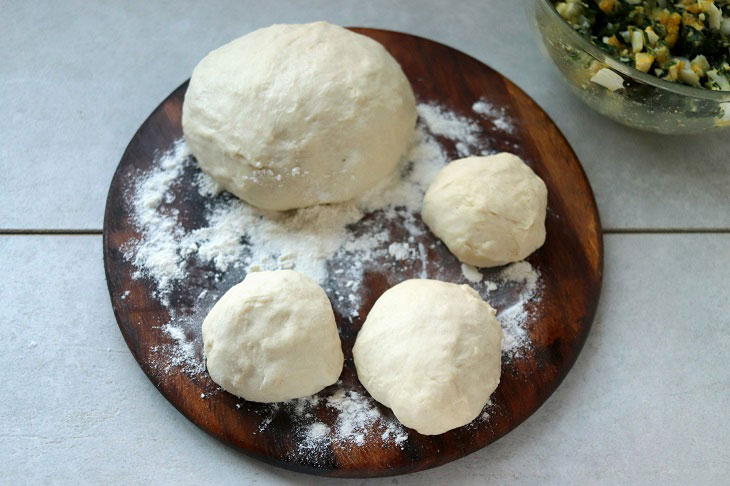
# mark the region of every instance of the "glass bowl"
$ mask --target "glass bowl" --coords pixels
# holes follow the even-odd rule
[[[670,82],[642,72],[608,55],[578,33],[560,16],[549,0],[526,0],[527,10],[549,55],[572,89],[585,103],[598,112],[622,124],[639,129],[666,134],[690,134],[722,129],[730,126],[730,91],[714,91]],[[605,69],[598,78],[594,77],[597,72]],[[599,79],[605,80],[601,85]]]

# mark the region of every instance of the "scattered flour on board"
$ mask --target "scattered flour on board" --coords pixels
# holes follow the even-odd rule
[[[482,423],[487,422],[490,416],[490,413],[494,404],[490,398],[485,405],[480,415],[469,424],[465,427],[474,428],[478,427]]]
[[[138,268],[135,277],[147,277],[155,282],[159,299],[166,305],[175,285],[185,281],[189,259],[193,258],[203,264],[212,264],[217,272],[225,272],[234,267],[249,271],[294,268],[324,285],[328,278],[328,261],[333,259],[348,260],[351,264],[341,266],[344,272],[338,279],[350,282],[360,282],[363,262],[389,253],[387,246],[392,243],[386,229],[389,222],[400,220],[410,234],[423,234],[424,229],[416,225],[415,213],[419,210],[423,194],[431,180],[447,161],[446,155],[434,139],[421,128],[416,131],[413,147],[400,173],[384,181],[357,201],[342,204],[324,205],[285,212],[274,212],[257,209],[231,196],[223,202],[212,203],[207,214],[208,225],[187,232],[177,222],[178,215],[174,209],[166,209],[165,204],[173,201],[173,185],[185,168],[194,163],[183,142],[178,142],[172,151],[163,155],[158,166],[140,182],[132,199],[134,221],[142,236],[125,249],[125,256]],[[371,231],[365,234],[355,234],[347,228],[376,210],[380,211]],[[207,175],[200,173],[194,178],[202,195],[215,194],[215,186]],[[397,257],[403,254],[393,247]]]
[[[292,268],[311,277],[325,288],[337,312],[344,316],[357,317],[362,304],[359,289],[367,268],[384,269],[397,276],[390,286],[398,282],[403,268],[420,278],[441,278],[444,269],[427,258],[435,243],[428,243],[429,234],[419,216],[423,194],[439,170],[448,162],[448,155],[435,135],[451,142],[459,156],[491,154],[491,148],[483,143],[478,122],[435,104],[418,104],[419,121],[412,144],[398,171],[356,201],[283,212],[259,210],[225,193],[210,177],[199,171],[183,140],[159,157],[153,169],[140,177],[128,194],[132,218],[140,236],[123,248],[125,257],[135,268],[134,278],[153,281],[158,299],[170,311],[171,320],[159,326],[171,342],[154,349],[160,360],[158,369],[164,373],[177,369],[194,376],[205,372],[200,326],[206,314],[219,297],[247,272]],[[409,436],[399,423],[382,416],[370,397],[341,387],[325,398],[316,396],[270,406],[258,429],[265,429],[279,410],[299,418],[303,436],[300,447],[313,450],[334,442],[361,445],[368,434],[378,433],[383,442],[400,446]],[[461,266],[462,278],[486,296],[510,292],[512,305],[497,314],[504,331],[503,356],[507,359],[519,358],[530,347],[527,305],[539,296],[540,276],[528,262],[518,262],[495,273]],[[170,204],[190,190],[179,183],[184,173],[192,174],[195,194],[204,201],[206,224],[187,231],[181,222],[182,215]],[[203,268],[214,287],[201,288],[190,313],[179,315],[170,301],[175,289],[187,288],[192,269],[199,276]],[[312,408],[321,402],[338,414],[334,428],[318,422]],[[501,114],[486,109],[486,102],[478,101],[473,111],[492,118]]]
[[[323,397],[319,395],[297,399],[275,405],[261,423],[258,430],[263,431],[269,426],[276,414],[284,412],[291,419],[302,437],[298,444],[299,452],[311,452],[316,456],[317,452],[323,452],[333,441],[341,446],[362,446],[370,435],[372,440],[379,438],[383,443],[401,447],[408,438],[408,431],[396,420],[381,414],[373,399],[357,391],[344,389],[339,381],[335,391]],[[322,405],[337,412],[337,417],[333,426],[329,426],[316,419],[315,410]]]
[[[512,303],[507,307],[499,309],[496,317],[502,326],[504,337],[502,344],[502,353],[507,359],[520,358],[532,347],[527,328],[530,317],[527,307],[531,302],[540,298],[541,286],[540,274],[528,261],[520,261],[507,266],[487,277],[481,272],[489,269],[481,269],[465,264],[461,265],[462,276],[476,289],[487,295],[486,301],[490,301],[489,296],[497,292],[508,292],[512,297],[508,300]]]
[[[393,242],[388,247],[388,254],[397,260],[403,260],[415,258],[417,250],[410,246],[408,242]]]
[[[459,156],[464,157],[471,155],[488,155],[494,152],[482,142],[480,135],[481,129],[476,121],[457,114],[438,105],[421,103],[417,107],[418,115],[428,127],[431,133],[448,139],[455,142],[455,147]]]
[[[198,191],[201,196],[213,197],[219,194],[223,190],[221,186],[213,179],[203,172],[198,172],[195,177],[195,185],[198,187]]]
[[[205,371],[205,365],[198,347],[194,339],[190,339],[186,334],[186,330],[180,325],[172,321],[162,326],[162,331],[171,338],[173,344],[168,346],[163,350],[168,359],[164,364],[164,371],[167,372],[174,368],[178,368],[191,375],[195,375]]]
[[[530,317],[527,308],[528,303],[540,295],[541,283],[539,272],[526,261],[512,263],[500,272],[499,277],[505,286],[514,287],[517,292],[517,298],[512,305],[501,310],[496,316],[503,329],[504,337],[502,344],[502,351],[509,358],[521,357],[525,351],[531,348],[531,343],[526,326]]]
[[[162,204],[174,201],[174,194],[171,189],[180,176],[186,164],[190,163],[190,152],[184,141],[178,140],[172,149],[161,157],[157,167],[141,180],[132,199],[132,214],[135,224],[142,234],[141,239],[125,249],[125,257],[131,261],[137,269],[134,278],[146,276],[154,280],[162,303],[167,305],[167,291],[172,282],[185,278],[185,272],[181,264],[181,257],[177,243],[184,235],[184,230],[178,223],[176,210],[166,210]]]
[[[449,111],[437,105],[431,104],[419,104],[417,107],[418,114],[421,118],[426,123],[433,134],[446,137],[452,140],[457,140],[466,144],[476,145],[478,142],[479,126],[473,121]]]
[[[514,130],[514,126],[512,121],[506,114],[504,108],[499,109],[482,99],[472,104],[472,110],[476,113],[482,115],[491,121],[494,127],[507,133],[512,133]]]

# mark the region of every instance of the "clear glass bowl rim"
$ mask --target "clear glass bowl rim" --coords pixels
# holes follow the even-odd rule
[[[551,0],[527,0],[541,3],[545,9],[558,20],[562,30],[571,38],[576,45],[596,59],[617,71],[631,78],[659,89],[694,98],[720,102],[730,101],[730,91],[718,91],[694,87],[663,80],[655,76],[640,71],[614,58],[602,51],[590,41],[574,30],[570,25],[556,10],[553,6]]]

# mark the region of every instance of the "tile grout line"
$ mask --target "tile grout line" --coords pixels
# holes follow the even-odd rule
[[[89,229],[85,230],[69,229],[0,229],[0,236],[11,236],[15,235],[24,236],[29,236],[37,235],[41,236],[48,235],[52,236],[57,235],[63,236],[90,235],[102,235],[104,230],[98,229]]]

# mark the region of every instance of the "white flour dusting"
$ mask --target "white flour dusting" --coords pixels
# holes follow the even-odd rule
[[[289,417],[301,438],[298,442],[299,452],[309,452],[316,456],[334,442],[341,446],[362,446],[368,440],[380,440],[385,444],[391,444],[399,448],[409,438],[408,433],[404,427],[394,419],[382,415],[376,405],[373,399],[357,391],[344,389],[342,383],[338,382],[334,392],[324,397],[317,395],[272,405],[270,412],[262,421],[258,430],[263,431],[269,426],[277,414],[284,413]],[[315,412],[320,405],[337,412],[337,419],[332,427],[316,419]]]
[[[328,277],[327,262],[337,255],[350,261],[341,277],[347,281],[360,281],[363,261],[388,253],[389,235],[384,229],[392,222],[401,220],[410,234],[422,234],[424,230],[415,225],[415,214],[419,211],[423,193],[437,172],[448,160],[436,141],[421,128],[416,131],[413,147],[399,172],[383,182],[355,202],[318,206],[285,212],[274,212],[257,209],[233,197],[212,207],[207,215],[208,225],[188,232],[176,223],[177,213],[164,209],[163,202],[172,202],[173,186],[185,168],[194,163],[183,142],[177,143],[174,150],[162,157],[160,165],[141,181],[133,197],[134,220],[142,235],[141,239],[126,249],[126,256],[138,270],[134,277],[146,276],[155,281],[159,296],[164,304],[176,284],[184,280],[187,274],[188,259],[194,257],[200,263],[212,263],[218,272],[226,272],[231,266],[244,268],[249,271],[293,268],[324,285]],[[380,210],[373,232],[356,234],[348,230],[349,226],[361,220],[365,215]],[[199,192],[205,196],[215,193],[215,185],[206,174],[198,173],[195,179]],[[404,255],[398,250],[394,258]]]
[[[504,108],[497,108],[483,99],[476,102],[472,105],[472,110],[476,113],[482,115],[491,121],[494,127],[505,132],[510,133],[514,132],[514,126],[512,121],[506,114]]]
[[[323,285],[337,313],[350,319],[359,317],[365,271],[384,272],[390,286],[411,277],[446,279],[463,278],[488,298],[509,294],[510,307],[502,308],[497,316],[504,329],[503,359],[517,359],[530,349],[527,304],[539,298],[540,276],[527,261],[516,263],[498,272],[482,272],[474,267],[462,266],[458,277],[428,255],[440,245],[431,236],[419,217],[423,194],[439,170],[449,161],[444,148],[435,135],[451,144],[460,156],[493,153],[483,140],[478,122],[435,104],[418,104],[420,119],[410,150],[395,174],[356,201],[283,212],[259,210],[225,193],[211,178],[199,171],[184,142],[179,140],[170,151],[160,156],[153,170],[143,175],[129,192],[129,206],[139,237],[124,248],[125,257],[135,268],[134,279],[146,278],[154,284],[157,299],[168,309],[171,319],[160,327],[170,342],[153,349],[160,361],[158,368],[164,374],[174,369],[196,376],[206,373],[199,327],[208,310],[224,292],[250,271],[293,268]],[[303,435],[298,447],[315,452],[332,443],[362,445],[372,433],[385,444],[400,446],[409,438],[407,432],[397,421],[383,416],[370,396],[340,386],[326,397],[316,396],[268,406],[258,429],[264,431],[278,412],[291,415]],[[176,197],[183,197],[191,191],[203,201],[205,225],[189,230],[182,223],[184,216],[170,206]],[[191,288],[199,289],[185,314],[178,314],[170,300],[177,289],[189,290],[193,273],[199,281],[208,282]],[[321,404],[338,414],[333,427],[320,422],[313,411]],[[194,187],[185,187],[180,181],[184,173],[191,174]],[[483,110],[482,101],[475,103],[474,111]]]
[[[216,196],[223,190],[221,186],[214,180],[202,172],[198,172],[195,177],[195,184],[198,188],[198,191],[201,196],[212,197]]]
[[[526,350],[532,348],[526,326],[530,316],[527,310],[527,304],[539,295],[540,287],[539,273],[526,261],[521,261],[510,265],[500,272],[499,277],[505,286],[514,287],[517,291],[517,298],[512,305],[501,310],[496,316],[503,328],[504,336],[502,347],[503,354],[510,358],[521,357]]]
[[[416,257],[416,249],[410,246],[408,242],[393,242],[388,247],[388,254],[397,260],[401,260],[412,259]]]
[[[172,345],[167,345],[161,350],[157,350],[158,352],[163,351],[167,358],[163,370],[167,373],[175,367],[190,375],[195,375],[205,371],[205,366],[201,354],[195,341],[187,337],[186,330],[178,323],[172,321],[162,326],[162,330],[172,341]]]
[[[170,190],[180,176],[185,166],[189,161],[190,152],[186,144],[181,140],[176,142],[172,150],[164,154],[159,160],[158,167],[151,171],[140,183],[132,200],[134,222],[142,234],[141,240],[134,242],[131,247],[126,248],[125,255],[138,270],[133,277],[138,278],[144,275],[154,280],[161,300],[165,305],[170,284],[185,277],[185,273],[180,263],[181,257],[178,248],[178,240],[183,237],[184,231],[178,223],[176,210],[166,210],[162,204],[174,201],[174,193]]]
[[[429,104],[419,104],[417,108],[418,114],[428,127],[433,134],[441,136],[467,144],[474,145],[478,143],[479,126],[474,122],[464,117],[462,117],[437,105]]]
[[[469,424],[466,426],[469,428],[475,428],[488,420],[490,416],[490,412],[494,404],[490,398],[487,402],[479,416]]]
[[[365,436],[372,426],[381,416],[378,410],[369,403],[369,399],[355,391],[347,391],[343,389],[339,389],[327,399],[326,404],[328,407],[337,410],[339,413],[336,425],[337,436],[346,440],[351,441],[358,445],[364,444]]]
[[[307,437],[312,440],[316,440],[326,437],[330,432],[330,428],[324,424],[320,422],[315,422],[308,427]]]
[[[432,104],[419,104],[417,107],[418,114],[430,131],[435,135],[447,138],[455,143],[455,147],[459,156],[464,157],[471,155],[487,155],[493,153],[481,140],[479,136],[481,133],[481,129],[477,123],[473,120],[455,113],[440,106]]]

